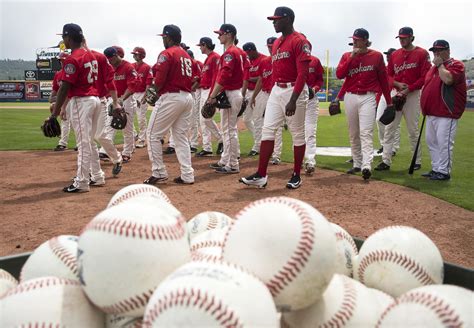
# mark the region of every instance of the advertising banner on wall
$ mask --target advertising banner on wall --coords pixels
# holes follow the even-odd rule
[[[25,83],[25,99],[31,101],[40,99],[40,83],[36,81],[28,81],[26,82]]]
[[[37,71],[35,70],[25,70],[24,72],[24,76],[26,81],[32,81],[37,80]]]
[[[55,72],[52,70],[38,70],[38,80],[42,81],[46,81],[51,80],[51,82],[54,78]]]
[[[5,101],[20,100],[24,99],[24,93],[25,87],[24,82],[2,81],[0,81],[0,101]]]

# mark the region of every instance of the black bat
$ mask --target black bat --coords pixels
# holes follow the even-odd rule
[[[419,134],[418,140],[414,151],[411,163],[409,169],[409,174],[412,175],[414,171],[414,167],[416,163],[416,160],[421,138],[426,116],[423,116],[423,119]]]

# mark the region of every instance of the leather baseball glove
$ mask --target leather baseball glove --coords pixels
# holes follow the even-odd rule
[[[393,122],[396,112],[395,107],[394,105],[390,105],[388,106],[387,106],[379,120],[382,124],[387,125]]]
[[[314,98],[315,97],[315,93],[314,89],[308,86],[308,99],[310,100]]]
[[[404,105],[406,102],[406,96],[399,94],[396,95],[392,97],[392,101],[395,111],[400,111],[402,110]]]
[[[156,87],[153,85],[152,85],[146,89],[145,100],[149,105],[154,106],[159,97],[158,98]]]
[[[208,119],[213,117],[216,111],[216,107],[215,104],[205,103],[202,108],[201,110],[201,114],[204,118]]]
[[[245,111],[247,107],[249,102],[248,99],[244,98],[242,103],[241,108],[237,116],[238,117],[242,116]]]
[[[222,109],[231,108],[231,105],[229,101],[225,92],[225,91],[224,90],[215,97],[216,101],[215,107]]]
[[[44,136],[52,138],[53,137],[60,137],[61,135],[61,128],[59,123],[56,118],[57,117],[50,117],[42,124],[41,129],[43,132]]]
[[[111,127],[118,130],[124,129],[127,124],[127,115],[124,109],[120,108],[121,109],[114,109],[112,115]]]
[[[330,103],[329,108],[329,114],[332,116],[341,113],[340,104],[339,100],[334,100]]]

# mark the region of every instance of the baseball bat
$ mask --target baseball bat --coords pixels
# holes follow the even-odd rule
[[[423,119],[419,134],[418,140],[414,151],[410,167],[409,168],[409,174],[412,175],[414,171],[414,167],[416,163],[416,161],[418,150],[420,144],[420,140],[421,138],[426,116],[423,116]]]

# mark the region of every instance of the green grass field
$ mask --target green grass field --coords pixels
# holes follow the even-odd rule
[[[474,210],[474,200],[471,193],[474,188],[474,174],[473,167],[474,151],[470,143],[470,139],[473,135],[474,127],[474,112],[465,112],[458,125],[454,151],[454,164],[451,180],[438,182],[425,179],[419,175],[430,169],[430,156],[423,137],[422,150],[423,155],[422,164],[422,169],[411,176],[407,174],[411,159],[411,152],[408,142],[406,128],[402,119],[401,144],[400,150],[394,158],[391,170],[380,173],[373,170],[373,178],[409,187],[434,196],[470,210]],[[0,150],[34,150],[51,149],[56,146],[58,139],[50,139],[44,138],[39,127],[41,123],[49,114],[48,105],[44,103],[0,103]],[[317,146],[349,146],[346,115],[338,115],[333,117],[321,116],[318,123]],[[352,166],[346,162],[348,157],[317,156],[317,166],[344,172]],[[293,160],[291,137],[288,131],[284,131],[283,160],[289,162]],[[242,155],[247,153],[251,150],[252,141],[249,132],[245,131],[240,134],[241,148]],[[72,133],[68,147],[74,147],[75,141]],[[375,133],[374,148],[380,147]],[[116,142],[121,144],[122,138],[119,132]],[[321,108],[327,108],[328,103],[322,103]],[[375,158],[374,167],[378,164],[379,158]],[[383,200],[387,203],[391,200]]]

